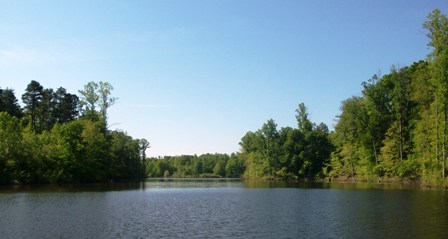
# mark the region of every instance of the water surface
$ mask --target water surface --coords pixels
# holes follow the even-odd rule
[[[66,186],[32,186],[15,188],[9,187],[0,188],[0,238],[6,238],[448,238],[448,195],[446,191],[438,190],[420,190],[409,186],[364,184],[315,184],[258,181],[187,179],[153,179],[140,183],[127,183],[100,185]]]

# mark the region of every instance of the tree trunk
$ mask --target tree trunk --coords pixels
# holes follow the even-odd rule
[[[401,119],[399,121],[399,126],[400,136],[399,147],[400,153],[399,151],[400,155],[400,161],[404,160],[403,159],[403,131],[402,120],[402,116],[401,114]]]
[[[442,167],[442,178],[445,178],[445,174],[446,156],[446,143],[447,135],[446,137],[447,121],[447,111],[445,106],[444,113],[443,130],[443,139],[442,158],[443,162]]]
[[[374,140],[372,140],[372,144],[374,153],[375,161],[376,165],[378,165],[378,158],[375,144]]]
[[[353,177],[354,179],[354,170],[353,155],[355,154],[356,148],[356,146],[352,151],[352,155],[350,155],[351,172],[352,179]]]
[[[353,179],[354,177],[354,166],[352,157],[350,157],[351,167],[351,175]]]
[[[435,122],[436,126],[435,124],[436,132],[436,138],[435,153],[436,169],[438,166],[438,146],[439,142],[438,141],[439,137],[438,120],[439,122],[438,115],[438,108],[437,97],[436,100],[436,118]]]

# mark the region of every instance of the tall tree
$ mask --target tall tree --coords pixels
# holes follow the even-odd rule
[[[4,90],[0,88],[0,112],[6,112],[13,116],[17,116],[15,117],[20,118],[22,117],[22,112],[20,106],[19,106],[17,98],[15,97],[14,90],[8,88],[4,89]]]
[[[268,176],[273,176],[274,172],[278,170],[279,150],[279,134],[277,129],[277,125],[273,119],[270,119],[263,125],[260,131],[260,134],[263,141],[262,151],[264,159],[268,162],[269,168]]]
[[[32,128],[37,131],[38,121],[38,110],[43,98],[43,88],[40,84],[40,83],[34,80],[30,82],[25,90],[25,92],[22,96],[22,99],[25,105],[24,110],[25,108],[25,113],[30,116]]]
[[[54,99],[55,105],[53,114],[54,114],[53,118],[59,123],[66,123],[75,119],[78,117],[80,105],[78,96],[77,96],[73,94],[67,93],[66,89],[62,87],[61,87],[59,88],[58,88],[54,95]]]
[[[375,74],[372,78],[367,81],[362,83],[363,87],[363,94],[365,98],[365,109],[367,113],[367,117],[365,121],[365,129],[368,134],[365,134],[364,140],[364,144],[369,152],[370,161],[374,162],[376,166],[378,163],[378,159],[379,149],[381,148],[385,133],[391,124],[391,95],[390,93],[393,86],[391,82],[382,78]],[[370,148],[366,146],[370,144]]]
[[[362,169],[358,166],[364,156],[363,152],[365,152],[364,148],[365,146],[363,142],[366,137],[365,134],[368,134],[365,129],[366,129],[368,118],[367,112],[365,110],[365,99],[362,97],[352,97],[342,102],[341,113],[338,117],[338,122],[335,128],[333,139],[334,144],[337,146],[331,161],[331,167],[335,176],[340,175],[354,177]]]
[[[390,134],[394,131],[393,128],[396,128],[396,135],[390,135],[389,139],[396,138],[398,147],[398,155],[400,160],[406,159],[409,152],[410,122],[414,105],[411,98],[411,86],[412,68],[406,67],[401,69],[395,66],[392,66],[391,73],[385,76],[383,80],[391,82],[392,88],[390,93],[392,120],[393,122],[388,130]]]
[[[307,109],[304,103],[300,103],[298,107],[298,109],[296,109],[296,117],[298,124],[298,128],[302,133],[306,134],[306,133],[311,131],[313,127],[313,125],[309,119]]]
[[[434,49],[428,56],[428,60],[430,63],[430,70],[433,83],[436,89],[435,91],[436,117],[439,119],[436,125],[436,128],[442,128],[436,132],[440,131],[442,144],[442,177],[445,178],[446,170],[446,162],[447,134],[448,127],[447,122],[448,100],[448,18],[438,9],[436,9],[428,15],[428,20],[423,25],[424,28],[428,30],[427,36],[431,41],[427,44]],[[441,114],[438,113],[440,108]]]
[[[412,88],[411,95],[412,99],[415,103],[415,118],[413,122],[415,128],[412,133],[412,141],[414,146],[413,150],[414,158],[418,159],[422,165],[428,165],[426,172],[431,171],[434,166],[438,165],[437,157],[435,154],[435,138],[436,134],[434,125],[436,121],[434,106],[435,89],[432,83],[428,62],[424,61],[421,61],[413,64],[412,68],[414,68],[412,77],[411,88]]]
[[[145,139],[140,139],[139,142],[139,146],[141,157],[143,161],[146,160],[146,151],[149,147],[150,149],[150,143]]]
[[[107,110],[116,102],[117,98],[111,96],[111,91],[113,90],[113,86],[109,83],[107,82],[103,82],[99,81],[99,87],[98,91],[99,99],[100,112],[104,118],[107,118]]]
[[[50,89],[44,89],[42,93],[42,100],[38,107],[38,112],[37,116],[38,124],[38,132],[45,130],[49,131],[53,126],[56,122],[56,120],[54,116],[55,108],[54,93],[53,89],[49,88]]]
[[[99,95],[97,94],[98,84],[94,82],[89,82],[84,86],[84,90],[78,90],[81,95],[81,99],[80,104],[81,102],[81,107],[85,108],[84,111],[85,115],[86,113],[87,112],[91,112],[95,111],[99,100]]]
[[[105,121],[107,120],[107,110],[116,102],[117,98],[111,96],[111,92],[113,88],[111,84],[107,82],[101,82],[97,83],[93,82],[90,82],[84,86],[84,90],[80,90],[79,92],[81,95],[80,99],[81,105],[84,109],[84,115],[90,117],[96,115],[96,109],[99,108],[99,112]]]

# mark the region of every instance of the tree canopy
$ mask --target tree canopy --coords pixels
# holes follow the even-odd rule
[[[90,106],[81,110],[80,100],[77,95],[68,93],[66,89],[61,87],[55,91],[50,88],[44,88],[38,81],[31,81],[22,97],[25,108],[21,109],[12,89],[0,89],[0,183],[70,183],[106,181],[113,179],[141,178],[145,175],[144,163],[145,151],[149,146],[149,142],[145,139],[135,139],[121,131],[111,131],[106,128],[107,120],[105,116],[108,108],[115,102],[115,98],[111,96],[112,86],[106,82],[100,82],[100,90],[91,92],[90,98],[97,98],[102,100],[98,108]],[[98,83],[89,82],[85,89]],[[87,102],[85,95],[82,102]]]
[[[343,102],[337,124],[331,137],[335,147],[328,169],[328,175],[334,177],[351,177],[361,179],[375,179],[420,180],[427,183],[436,184],[446,182],[447,135],[448,131],[447,117],[448,101],[448,22],[447,18],[438,8],[428,15],[428,19],[423,25],[429,40],[428,45],[432,50],[426,59],[401,68],[392,65],[390,73],[383,76],[374,75],[369,81],[363,83],[364,88],[360,97],[353,97]]]

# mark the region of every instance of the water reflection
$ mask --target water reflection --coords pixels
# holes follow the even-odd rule
[[[424,188],[420,188],[416,185],[402,184],[383,184],[361,183],[337,183],[315,182],[278,181],[262,180],[243,180],[236,178],[159,178],[150,178],[143,181],[132,181],[104,183],[72,185],[14,185],[10,186],[0,185],[0,193],[15,193],[22,192],[45,193],[53,193],[88,192],[126,191],[133,190],[170,189],[177,188],[181,189],[192,188],[290,188],[313,189],[327,189],[350,190],[424,190]]]
[[[17,193],[21,192],[38,193],[63,193],[86,192],[98,192],[121,191],[125,191],[161,189],[171,189],[178,188],[182,189],[193,188],[229,188],[244,187],[243,181],[239,179],[219,179],[189,178],[152,178],[142,181],[114,182],[108,183],[85,184],[75,185],[14,185],[10,186],[0,185],[0,193]]]
[[[140,190],[145,190],[145,183],[138,181],[136,182],[126,182],[102,183],[82,184],[76,185],[68,184],[60,185],[56,184],[42,185],[10,185],[6,186],[4,185],[0,186],[0,193],[18,193],[22,192],[37,193],[63,193],[86,192],[98,192],[117,191]]]
[[[153,179],[148,179],[144,182],[146,189],[171,189],[178,188],[176,189],[209,188],[237,188],[243,186],[241,179],[223,179],[215,178],[211,179],[197,178],[155,178]]]

